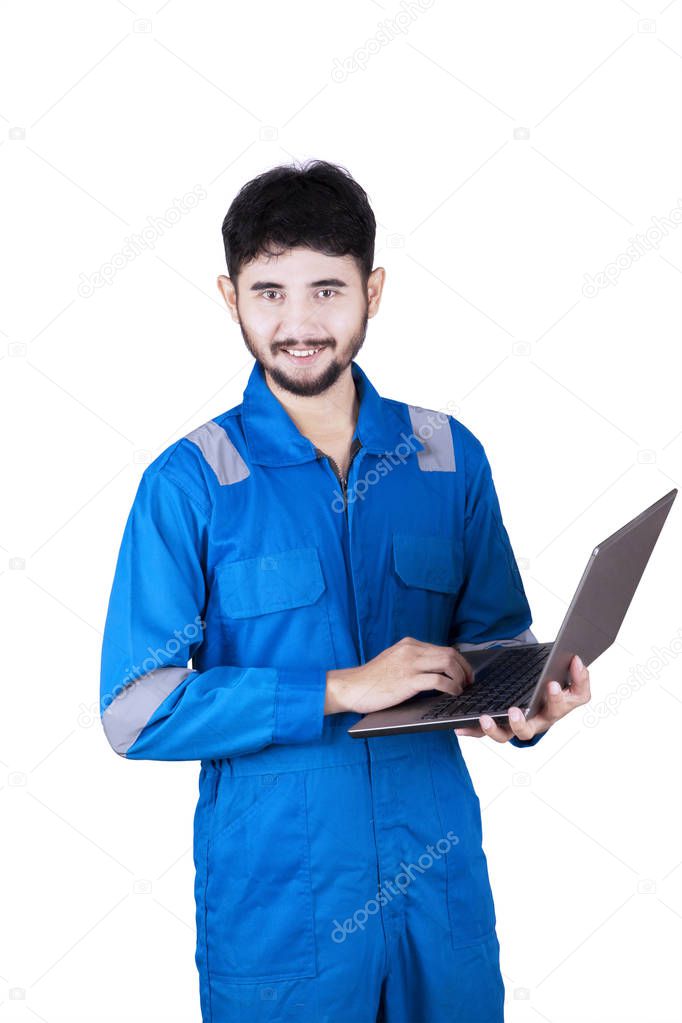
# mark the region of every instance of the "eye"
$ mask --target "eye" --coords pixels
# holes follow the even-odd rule
[[[260,293],[265,297],[267,295],[276,295],[280,294],[279,292],[273,289],[267,289]]]
[[[327,288],[323,289],[321,289],[318,293],[318,294],[322,294],[326,292],[329,296],[333,295],[338,293],[333,289]]]

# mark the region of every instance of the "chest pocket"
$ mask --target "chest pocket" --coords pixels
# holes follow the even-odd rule
[[[393,536],[393,561],[395,576],[395,608],[399,636],[409,635],[422,641],[445,645],[457,596],[462,582],[462,553],[460,544],[450,536],[426,536],[395,532]]]
[[[223,563],[219,568],[219,583],[221,595],[221,608],[226,616],[232,618],[246,618],[308,605],[318,600],[326,586],[322,572],[316,547],[292,549],[233,562]]]
[[[261,554],[255,557],[217,564],[218,615],[226,624],[226,641],[231,653],[230,663],[248,666],[298,667],[334,667],[325,578],[316,547],[302,547]]]

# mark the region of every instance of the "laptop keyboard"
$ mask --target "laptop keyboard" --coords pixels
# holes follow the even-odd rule
[[[461,695],[455,696],[447,695],[421,716],[420,720],[435,720],[465,716],[472,712],[485,713],[484,705],[490,705],[493,693],[495,702],[501,708],[515,705],[519,699],[533,689],[548,656],[551,645],[543,644],[538,646],[505,648],[504,654],[488,668],[484,679],[467,687]]]

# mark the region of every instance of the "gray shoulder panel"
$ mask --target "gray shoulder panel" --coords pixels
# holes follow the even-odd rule
[[[198,446],[204,457],[215,473],[221,485],[236,483],[249,476],[249,470],[235,446],[228,436],[225,430],[213,421],[209,421],[187,434],[185,438]]]
[[[422,471],[445,471],[452,472],[456,471],[454,444],[449,419],[446,414],[432,410],[412,405],[407,405],[413,430],[425,446],[424,450],[417,452],[419,466]]]

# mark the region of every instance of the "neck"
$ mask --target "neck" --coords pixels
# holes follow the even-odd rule
[[[355,429],[359,411],[359,400],[350,364],[332,385],[319,395],[309,396],[297,395],[280,387],[270,379],[266,370],[266,380],[270,389],[282,405],[300,432],[321,446],[324,441],[351,437]]]

